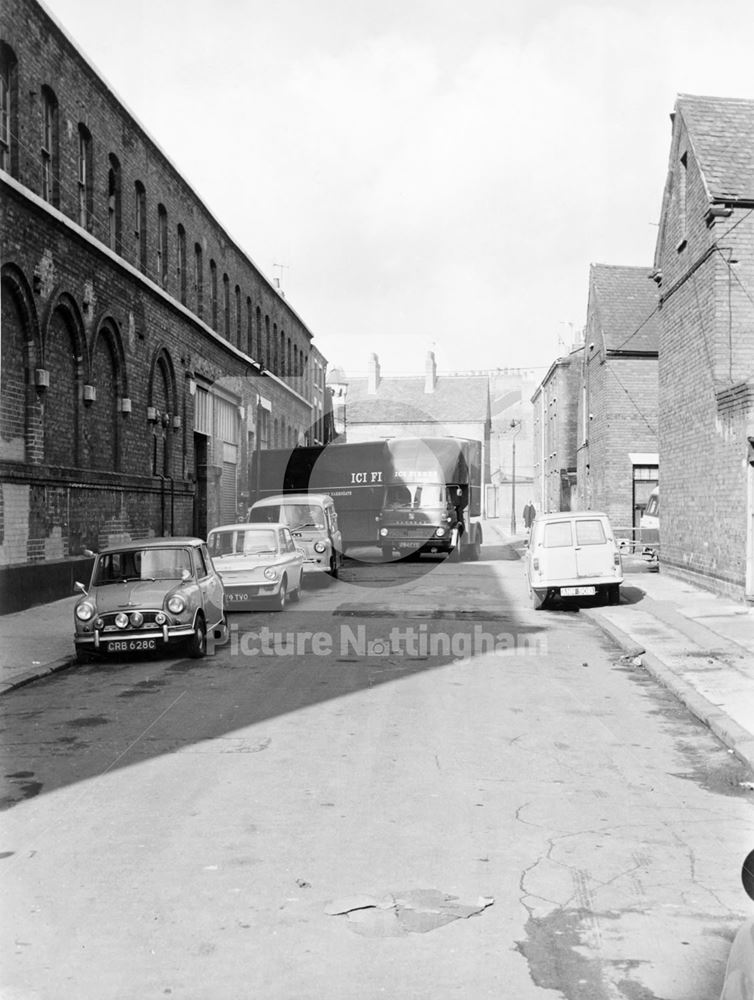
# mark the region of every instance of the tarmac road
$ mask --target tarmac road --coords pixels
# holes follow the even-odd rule
[[[349,567],[334,586],[308,588],[301,603],[280,615],[257,613],[232,617],[229,642],[208,660],[144,659],[76,667],[12,691],[2,699],[3,815],[0,874],[3,902],[2,1000],[258,997],[283,998],[474,997],[705,1000],[718,995],[731,939],[745,912],[738,876],[752,826],[751,772],[672,696],[575,608],[535,613],[527,608],[521,569],[511,545],[489,545],[480,564]]]

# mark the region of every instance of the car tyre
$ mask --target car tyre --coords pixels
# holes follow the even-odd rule
[[[461,554],[460,539],[458,539],[453,547],[449,552],[447,558],[449,562],[456,563],[460,562]]]
[[[620,602],[620,584],[612,584],[607,587],[606,592],[608,605],[618,605]]]
[[[287,578],[285,575],[281,582],[279,591],[275,598],[274,607],[275,611],[282,611],[286,608],[288,599],[287,582]]]
[[[206,656],[207,648],[207,637],[206,624],[201,614],[197,616],[194,632],[188,641],[188,650],[190,657],[198,659]]]
[[[466,550],[466,561],[475,562],[479,561],[481,554],[481,546],[478,535],[475,535],[473,543],[468,546]]]
[[[303,574],[299,578],[299,582],[297,587],[293,590],[290,591],[289,596],[291,603],[298,603],[301,598],[301,592],[303,584]]]
[[[334,581],[338,578],[339,572],[338,566],[337,557],[335,553],[331,555],[329,567],[328,574]]]
[[[76,649],[75,654],[75,658],[77,663],[81,665],[91,663],[93,659],[93,657],[91,653],[85,650],[80,649]]]

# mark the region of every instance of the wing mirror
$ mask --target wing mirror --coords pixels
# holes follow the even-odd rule
[[[87,590],[85,586],[82,582],[75,581],[74,586],[74,591],[85,595],[87,594]]]

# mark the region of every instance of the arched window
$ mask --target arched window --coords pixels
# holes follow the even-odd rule
[[[223,275],[223,295],[224,335],[227,340],[230,340],[230,289],[228,276],[225,272]]]
[[[134,210],[134,229],[136,258],[140,270],[145,273],[147,264],[147,243],[146,220],[146,195],[145,188],[142,182],[137,180],[134,186],[135,195]]]
[[[242,308],[241,291],[240,286],[236,285],[234,293],[235,297],[236,340],[236,346],[242,349]]]
[[[118,159],[114,154],[110,154],[109,159],[110,164],[108,174],[108,236],[110,249],[119,254],[122,252],[121,245],[121,169]]]
[[[0,43],[0,168],[16,177],[18,170],[18,151],[16,138],[18,131],[17,60],[13,50],[4,43]]]
[[[265,367],[273,371],[273,359],[271,351],[271,346],[270,323],[269,316],[265,315],[264,319],[265,331]]]
[[[178,224],[177,231],[177,246],[176,269],[177,284],[180,300],[182,304],[186,305],[186,291],[187,287],[186,268],[186,235],[185,230],[182,224]]]
[[[80,226],[88,231],[93,229],[93,180],[92,173],[93,167],[92,138],[90,133],[84,124],[80,123],[78,127],[78,199],[79,221]]]
[[[55,95],[51,88],[45,85],[42,89],[42,126],[41,149],[42,184],[42,197],[55,206],[59,206],[59,122],[58,103]]]
[[[194,285],[196,309],[197,315],[201,318],[203,314],[203,253],[201,245],[195,242],[194,253]]]
[[[218,309],[217,296],[218,296],[217,273],[217,267],[215,261],[211,259],[210,262],[210,319],[213,330],[217,330]]]
[[[159,284],[164,288],[167,288],[168,280],[168,223],[167,210],[163,204],[158,204],[158,229],[157,252],[157,276]]]
[[[263,364],[265,363],[265,358],[263,355],[263,336],[261,310],[258,306],[256,309],[256,359]]]
[[[249,356],[254,357],[253,342],[253,310],[251,298],[247,297],[246,301],[247,323],[247,342],[246,351]]]

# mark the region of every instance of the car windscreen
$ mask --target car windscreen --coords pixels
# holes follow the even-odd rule
[[[543,547],[548,548],[564,547],[572,545],[571,521],[558,521],[544,524]]]
[[[249,511],[249,521],[252,523],[277,523],[281,521],[280,513],[281,509],[280,505],[264,505],[266,506],[254,507]]]
[[[598,519],[584,519],[575,521],[577,544],[582,545],[595,545],[606,543],[606,538],[602,521]]]
[[[93,580],[94,587],[112,583],[137,580],[181,580],[184,573],[191,574],[191,566],[188,549],[175,547],[149,548],[102,553],[98,558]]]
[[[227,529],[229,530],[211,532],[208,541],[209,552],[213,558],[236,555],[258,555],[277,552],[278,548],[277,536],[275,530],[253,529]]]

